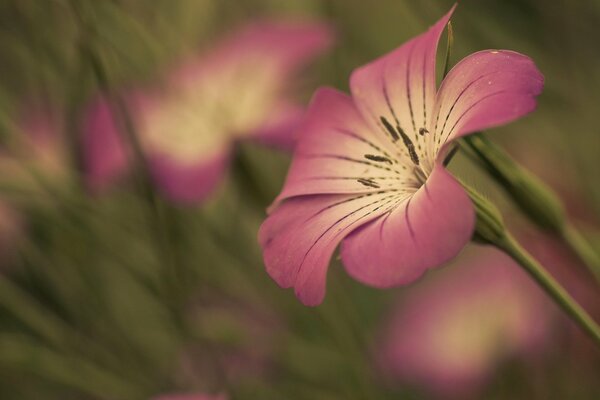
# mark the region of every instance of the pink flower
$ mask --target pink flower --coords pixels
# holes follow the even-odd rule
[[[237,140],[250,139],[290,149],[294,142],[293,134],[303,113],[302,107],[292,100],[290,83],[300,68],[331,44],[333,36],[326,25],[307,22],[264,22],[247,26],[229,36],[207,53],[187,59],[168,76],[164,86],[159,89],[137,91],[126,96],[138,137],[149,163],[150,172],[158,188],[172,199],[184,202],[197,202],[208,196],[222,179],[232,154],[233,146]],[[96,190],[103,189],[127,170],[130,159],[106,101],[100,98],[89,109],[84,125],[84,143],[85,165],[90,188]]]
[[[424,271],[454,258],[471,238],[475,220],[473,207],[463,188],[444,168],[442,163],[451,141],[463,135],[509,122],[532,111],[543,85],[543,77],[529,58],[511,51],[488,50],[475,53],[458,62],[436,90],[436,51],[439,38],[451,15],[452,10],[429,30],[386,55],[354,71],[350,80],[352,97],[329,88],[320,89],[314,96],[302,128],[286,183],[259,232],[259,241],[264,250],[264,259],[268,273],[281,287],[294,287],[297,296],[306,305],[318,305],[324,298],[327,266],[334,250],[341,241],[341,258],[349,274],[363,283],[381,288],[410,283],[422,275]]]
[[[379,357],[386,376],[392,380],[419,385],[446,398],[453,397],[464,398],[477,392],[489,380],[500,363],[516,356],[533,356],[539,354],[550,342],[549,337],[553,308],[533,282],[505,255],[494,250],[485,252],[481,251],[477,256],[438,275],[434,275],[408,293],[392,311],[384,334]]]

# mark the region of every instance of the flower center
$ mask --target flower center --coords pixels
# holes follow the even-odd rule
[[[416,189],[417,189],[423,185],[427,179],[428,174],[424,170],[414,144],[410,137],[405,132],[398,123],[394,127],[384,116],[380,116],[380,121],[391,138],[393,143],[399,142],[400,138],[413,166],[408,169],[412,172],[412,176],[415,180],[414,185]],[[364,157],[371,161],[392,163],[394,162],[387,157],[377,155],[365,154]],[[429,131],[423,127],[418,130],[419,135],[422,136],[429,134]]]

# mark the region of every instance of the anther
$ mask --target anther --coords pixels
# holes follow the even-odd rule
[[[425,128],[423,127],[419,129],[419,134],[422,136],[429,133],[429,131]]]
[[[400,133],[402,137],[404,145],[405,145],[408,151],[410,157],[413,163],[418,166],[419,164],[419,158],[415,150],[415,149],[414,145],[408,136],[401,130]]]
[[[398,134],[394,128],[385,118],[386,117],[381,116],[380,119],[380,120],[390,135],[391,135],[393,142],[395,142],[399,139],[399,135]]]
[[[357,181],[365,186],[375,188],[380,188],[380,187],[376,182],[371,179],[361,178],[360,177]]]
[[[377,162],[385,162],[390,164],[391,166],[392,162],[393,161],[386,157],[378,155],[365,154],[364,157],[369,160]]]

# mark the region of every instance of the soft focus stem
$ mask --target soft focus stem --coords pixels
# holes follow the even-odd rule
[[[0,275],[0,306],[5,309],[48,343],[54,347],[68,352],[87,353],[93,359],[101,360],[109,364],[111,369],[122,376],[124,381],[132,381],[131,371],[122,362],[117,355],[108,353],[101,347],[81,334],[71,326],[48,310],[33,297],[8,278]],[[113,373],[109,371],[104,371],[107,375]],[[98,370],[102,370],[101,366],[97,366]]]
[[[501,214],[495,205],[471,187],[461,182],[472,202],[476,213],[476,225],[473,240],[479,243],[492,245],[503,251],[516,261],[563,310],[568,315],[600,346],[600,327],[555,279],[522,247],[506,229]]]
[[[600,327],[589,315],[566,291],[524,248],[507,232],[503,239],[493,244],[506,253],[525,269],[525,270],[564,311],[600,346]]]
[[[106,98],[107,103],[114,118],[119,132],[130,149],[134,163],[138,180],[140,194],[147,203],[152,232],[155,240],[161,263],[163,264],[165,293],[174,317],[177,319],[179,309],[185,300],[186,292],[181,290],[184,281],[183,273],[176,260],[177,256],[170,235],[171,221],[164,206],[153,189],[148,161],[144,153],[126,103],[120,95],[112,90],[109,77],[102,61],[89,43],[81,48],[97,81],[99,87]]]
[[[567,243],[570,248],[585,264],[599,283],[600,281],[600,255],[593,249],[589,243],[578,230],[568,223],[567,223],[561,233],[562,239]]]
[[[532,222],[540,228],[561,238],[579,258],[596,279],[600,283],[600,257],[579,232],[569,223],[560,198],[542,181],[524,168],[507,154],[503,149],[496,145],[481,133],[476,133],[462,139],[464,149],[469,150],[467,154],[483,167],[496,182],[504,189],[507,194],[528,218]]]

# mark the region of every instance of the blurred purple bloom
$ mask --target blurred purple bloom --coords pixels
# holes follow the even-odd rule
[[[529,58],[515,52],[488,50],[475,53],[458,62],[436,90],[436,52],[439,39],[452,14],[453,9],[429,30],[386,55],[354,71],[350,80],[352,97],[330,88],[322,88],[315,94],[302,127],[291,167],[285,185],[258,234],[268,272],[281,287],[294,287],[297,296],[306,305],[318,305],[324,298],[327,266],[335,248],[342,241],[341,256],[348,273],[363,283],[381,288],[413,282],[427,270],[455,257],[471,238],[475,222],[473,206],[463,188],[444,168],[442,162],[452,141],[463,135],[509,122],[532,111],[543,85],[543,77]]]
[[[398,303],[390,315],[379,356],[385,375],[392,380],[417,385],[441,395],[442,398],[455,397],[464,398],[477,392],[492,375],[501,362],[516,356],[535,356],[549,343],[548,336],[552,309],[542,293],[508,257],[496,251],[481,252],[477,256],[439,275],[435,275],[410,291]]]
[[[292,21],[282,22],[263,21],[242,28],[219,43],[208,53],[188,58],[171,72],[160,89],[131,92],[127,99],[139,140],[148,160],[151,174],[160,190],[173,200],[184,202],[197,202],[206,198],[223,178],[236,140],[251,139],[287,149],[293,148],[295,131],[303,114],[302,107],[293,101],[291,93],[293,79],[300,69],[332,44],[332,34],[327,26],[319,23]],[[89,108],[84,125],[84,142],[85,164],[89,185],[92,190],[101,190],[125,172],[130,161],[106,101],[100,98]]]

